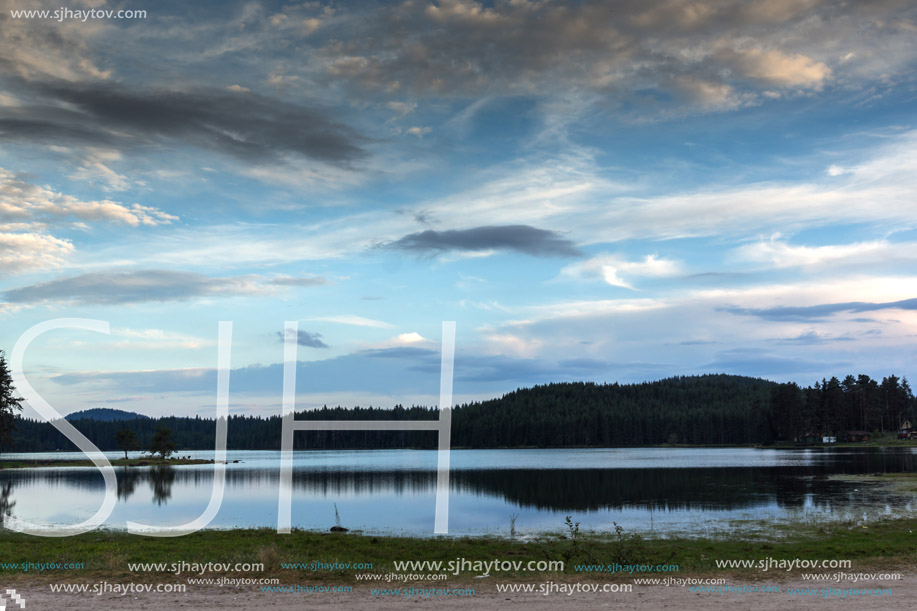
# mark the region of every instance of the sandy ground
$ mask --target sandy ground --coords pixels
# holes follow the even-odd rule
[[[264,593],[257,589],[203,587],[181,594],[100,595],[51,593],[47,585],[17,584],[16,589],[26,603],[26,611],[165,609],[216,610],[244,609],[248,610],[273,609],[284,611],[315,609],[358,611],[442,609],[447,610],[472,609],[516,609],[528,611],[556,611],[568,609],[676,610],[687,609],[726,611],[780,609],[851,609],[880,610],[917,609],[917,574],[905,574],[900,581],[833,583],[791,579],[776,583],[784,590],[779,593],[691,593],[687,587],[637,586],[629,593],[522,594],[497,593],[493,584],[475,584],[475,597],[451,597],[413,598],[373,596],[365,586],[355,587],[353,592],[304,594]],[[892,596],[832,596],[826,599],[820,596],[791,596],[785,591],[789,588],[891,588]],[[729,585],[759,587],[772,584],[768,582],[727,581]],[[7,596],[6,610],[19,609]]]

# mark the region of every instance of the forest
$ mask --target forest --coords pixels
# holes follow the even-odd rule
[[[826,379],[804,388],[794,383],[781,384],[757,378],[721,374],[671,378],[636,384],[554,383],[519,389],[496,399],[459,405],[453,410],[452,447],[483,448],[520,447],[606,447],[669,444],[766,444],[797,441],[833,434],[842,439],[846,430],[895,431],[904,420],[915,420],[915,399],[907,380],[891,375],[878,381],[864,375]],[[67,418],[101,450],[119,450],[116,436],[119,430],[132,430],[141,449],[147,449],[157,429],[167,428],[178,451],[214,448],[215,423],[213,419],[172,416],[159,418],[138,417],[130,420]],[[436,433],[424,431],[312,431],[294,433],[295,449],[436,448]],[[227,447],[234,450],[280,450],[282,421],[279,415],[268,418],[234,415],[229,417]],[[398,406],[390,409],[329,407],[296,413],[296,419],[341,420],[417,420],[438,418],[437,409],[419,406]],[[17,418],[12,447],[6,445],[5,451],[73,451],[77,449],[49,423]]]

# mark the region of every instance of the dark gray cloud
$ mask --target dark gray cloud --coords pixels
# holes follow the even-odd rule
[[[141,302],[181,301],[197,297],[225,294],[255,293],[259,291],[255,278],[246,276],[221,278],[215,278],[195,273],[164,270],[141,270],[120,272],[95,272],[23,287],[6,291],[2,298],[9,303],[20,304],[37,303],[47,301],[70,301],[78,303],[108,305]]]
[[[849,302],[797,307],[781,307],[758,309],[751,308],[729,307],[719,308],[719,310],[741,315],[755,316],[766,320],[779,321],[801,321],[823,319],[831,315],[842,312],[852,312],[856,313],[890,309],[917,310],[917,298],[892,302],[879,303],[859,302]]]
[[[325,42],[319,51],[328,83],[351,83],[367,90],[413,96],[517,95],[598,92],[618,101],[616,112],[655,112],[672,102],[726,110],[753,103],[760,94],[821,88],[834,80],[872,78],[881,73],[901,74],[910,70],[914,53],[898,50],[908,46],[912,34],[907,26],[889,27],[883,24],[912,22],[915,7],[904,2],[879,0],[840,5],[812,0],[749,2],[742,0],[638,0],[559,2],[444,0],[440,2],[404,2],[376,5],[369,11],[343,11],[315,34]],[[300,9],[290,4],[288,29],[301,22]],[[849,52],[843,61],[837,52],[839,45]],[[881,56],[873,50],[878,43],[883,49]]]
[[[547,257],[551,256],[570,257],[580,256],[581,252],[574,247],[573,243],[554,232],[525,225],[510,225],[506,226],[484,226],[461,230],[451,230],[441,231],[429,230],[407,235],[384,246],[387,248],[414,252],[427,255],[433,255],[450,251],[471,251],[504,250],[515,251],[534,256]]]
[[[302,330],[298,330],[296,333],[296,340],[298,345],[302,346],[325,349],[329,347],[322,339],[322,334]],[[284,332],[276,332],[280,342],[284,341]]]
[[[88,35],[82,30],[40,20],[10,19],[0,12],[4,35],[0,40],[0,69],[28,80],[55,77],[74,82],[142,76],[164,82],[269,83],[285,92],[310,92],[322,87],[324,96],[346,91],[343,106],[368,89],[407,106],[419,96],[432,95],[458,100],[471,96],[582,94],[596,92],[618,112],[658,113],[659,108],[695,104],[716,109],[737,108],[776,93],[818,89],[836,82],[860,85],[859,80],[891,80],[912,73],[914,4],[899,0],[865,0],[843,3],[802,0],[751,2],[744,0],[618,0],[612,4],[598,0],[572,2],[445,0],[385,3],[234,3],[231,8],[215,2],[197,7],[192,18],[181,4],[162,8],[141,23],[120,22]]]
[[[157,91],[129,90],[119,86],[104,84],[77,84],[65,82],[22,85],[35,97],[44,101],[40,104],[25,104],[19,107],[0,108],[0,141],[41,142],[52,144],[105,145],[120,148],[132,148],[154,144],[185,144],[231,156],[250,164],[262,164],[276,162],[286,156],[297,155],[320,161],[338,164],[347,164],[367,155],[361,146],[364,140],[351,128],[333,120],[320,111],[251,93],[218,90],[176,91]]]

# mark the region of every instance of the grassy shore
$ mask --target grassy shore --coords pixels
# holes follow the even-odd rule
[[[812,445],[802,446],[797,445],[791,442],[780,442],[768,447],[780,449],[801,447],[810,448],[814,447],[835,448],[880,447],[917,447],[917,440],[898,439],[895,431],[882,434],[880,433],[872,434],[869,441],[853,442],[840,442],[827,444],[817,443]]]
[[[625,579],[633,575],[577,571],[574,565],[613,564],[678,565],[677,576],[723,573],[716,565],[716,559],[848,559],[854,562],[848,572],[862,569],[912,570],[917,562],[917,519],[900,519],[861,524],[837,524],[827,527],[801,526],[785,527],[773,538],[758,536],[697,539],[647,539],[625,534],[574,533],[570,530],[531,538],[465,537],[412,538],[298,531],[283,536],[270,529],[210,530],[174,538],[142,537],[121,532],[97,531],[68,538],[41,538],[0,530],[0,556],[4,563],[83,563],[83,569],[27,571],[0,568],[5,581],[87,580],[100,578],[153,582],[174,574],[174,570],[129,571],[128,563],[263,563],[264,570],[256,574],[227,571],[208,572],[203,577],[279,577],[282,583],[319,581],[357,584],[353,569],[282,568],[282,563],[371,563],[373,573],[395,572],[394,560],[447,561],[463,558],[472,561],[508,560],[523,561],[564,560],[565,571],[500,571],[498,577],[518,580],[563,579],[574,576]],[[733,569],[728,573],[746,578],[775,579],[806,571],[796,568],[792,574],[783,570]],[[472,570],[448,577],[452,581],[471,581],[477,574]]]

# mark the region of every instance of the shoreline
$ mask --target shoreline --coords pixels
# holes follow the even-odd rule
[[[397,561],[439,561],[447,563],[460,558],[472,560],[563,561],[563,569],[500,571],[500,577],[514,582],[536,579],[607,578],[659,575],[644,571],[616,574],[594,569],[605,564],[678,567],[672,576],[705,576],[724,573],[751,580],[797,575],[800,571],[764,571],[754,568],[726,569],[718,567],[717,560],[851,559],[854,570],[912,569],[917,563],[917,517],[824,525],[798,524],[775,527],[773,533],[747,532],[705,538],[651,537],[642,534],[566,530],[515,537],[490,535],[478,537],[463,536],[413,537],[295,530],[286,535],[269,528],[204,530],[179,537],[147,537],[114,530],[97,530],[72,537],[34,537],[0,528],[0,555],[8,567],[16,563],[81,564],[80,569],[52,570],[0,568],[4,581],[41,582],[54,579],[83,580],[98,578],[152,581],[174,572],[168,565],[145,571],[130,570],[128,564],[174,562],[224,564],[255,563],[264,566],[259,575],[359,585],[352,567],[361,564],[374,573],[398,573]],[[473,584],[481,571],[448,571],[450,581]],[[231,570],[220,570],[207,576],[240,576]],[[308,566],[315,562],[335,565],[333,570]]]
[[[854,448],[917,448],[917,440],[900,440],[887,433],[883,438],[860,442],[851,442],[800,444],[793,442],[777,442],[771,445],[753,444],[672,444],[668,443],[640,445],[584,445],[540,446],[528,445],[489,447],[450,446],[451,451],[467,451],[471,450],[490,451],[517,450],[595,450],[606,449],[610,450],[633,449],[755,449],[772,450]],[[146,466],[153,464],[195,464],[212,463],[213,459],[180,459],[130,458],[109,460],[113,466],[138,466],[138,461],[144,461]],[[92,460],[37,459],[38,466],[73,466],[73,463],[85,463],[78,466],[93,466]],[[438,451],[434,448],[405,447],[399,448],[358,448],[338,448],[333,451]],[[45,455],[57,453],[80,453],[79,450],[25,452],[7,451],[8,454],[26,454]],[[280,452],[275,448],[245,449],[227,448],[226,452]],[[0,468],[10,468],[11,463],[27,463],[22,458],[6,459],[0,457]],[[185,448],[175,453],[194,452],[210,452],[211,448]],[[329,452],[327,449],[294,449],[293,453]],[[118,450],[101,450],[102,453],[113,452]]]
[[[96,467],[95,463],[90,460],[44,459],[38,459],[31,461],[18,459],[0,460],[0,470],[12,469],[68,467]],[[167,459],[147,458],[109,459],[110,464],[114,467],[176,466],[209,464],[213,464],[215,459],[195,459],[185,458]],[[225,461],[226,464],[240,461]]]

